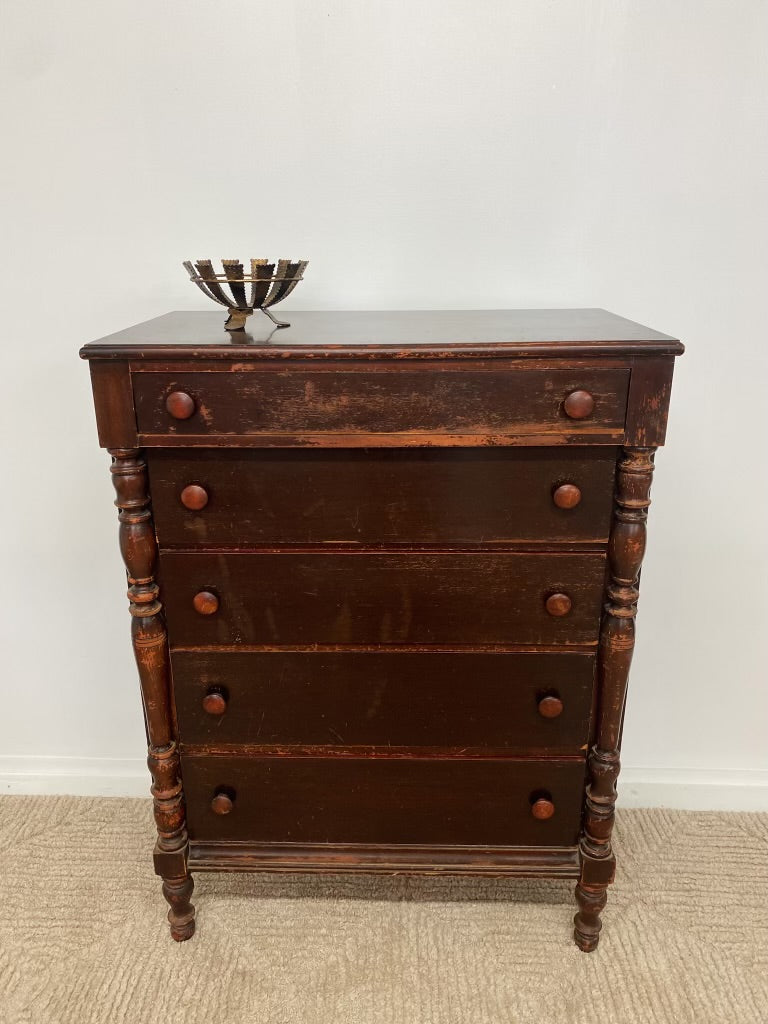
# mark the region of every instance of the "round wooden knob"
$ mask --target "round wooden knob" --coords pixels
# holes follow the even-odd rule
[[[224,714],[227,709],[227,700],[224,694],[219,691],[210,691],[203,696],[202,705],[203,710],[208,714],[214,716],[219,716]]]
[[[208,591],[201,591],[196,594],[193,599],[193,606],[196,612],[202,615],[212,615],[218,610],[219,604],[219,600],[216,595]]]
[[[196,484],[190,484],[183,489],[180,496],[182,504],[188,509],[197,511],[202,509],[207,505],[209,498],[208,493],[204,487]]]
[[[174,418],[180,420],[185,420],[190,418],[194,413],[196,408],[194,399],[187,393],[180,391],[174,391],[167,396],[165,404],[167,412]]]
[[[231,813],[234,807],[234,799],[226,793],[220,792],[215,795],[211,802],[211,808],[214,813],[222,816]]]
[[[539,700],[538,705],[538,712],[542,718],[551,719],[558,717],[562,713],[564,705],[562,701],[558,696],[552,695],[547,695]]]
[[[582,495],[579,487],[573,484],[566,483],[559,486],[554,490],[552,495],[554,504],[559,508],[564,509],[571,509],[575,507],[580,503]]]
[[[570,611],[572,607],[572,601],[568,595],[561,593],[555,593],[548,596],[545,603],[546,610],[550,616],[561,617],[567,615]]]
[[[544,797],[540,797],[531,804],[531,810],[532,816],[538,820],[546,820],[551,818],[555,812],[555,806],[551,799]]]
[[[593,397],[589,392],[582,390],[576,390],[568,395],[564,401],[564,411],[569,418],[576,419],[584,419],[588,417],[593,413],[595,406],[595,401]]]

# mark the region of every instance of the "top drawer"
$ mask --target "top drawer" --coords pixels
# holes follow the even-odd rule
[[[217,436],[285,446],[312,444],[361,445],[390,444],[495,444],[519,438],[529,445],[592,441],[608,444],[623,439],[629,379],[628,369],[572,368],[417,370],[257,369],[226,368],[201,371],[142,371],[132,373],[138,431],[144,444],[206,444]]]

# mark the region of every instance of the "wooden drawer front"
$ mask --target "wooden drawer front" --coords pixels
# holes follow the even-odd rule
[[[585,767],[584,761],[535,760],[274,757],[270,758],[199,757],[182,755],[182,770],[190,838],[194,841],[220,841],[506,845],[564,846],[578,842]],[[555,804],[554,816],[542,821],[533,816],[530,804],[544,794]],[[210,803],[217,792],[225,791],[234,799],[231,812],[223,815],[214,813]]]
[[[508,752],[532,750],[576,754],[588,741],[595,661],[593,654],[495,653],[251,652],[173,652],[172,661],[174,688],[181,739],[185,745],[257,744],[407,747],[498,748]],[[218,695],[210,713],[203,709],[203,700],[212,693]],[[563,708],[556,717],[544,717],[557,709],[557,699]]]
[[[557,448],[347,449],[309,451],[300,449],[175,451],[158,449],[147,451],[156,526],[160,545],[258,545],[336,542],[369,544],[484,543],[509,540],[544,542],[568,540],[606,541],[609,529],[616,453],[615,446],[574,449]],[[561,484],[577,485],[582,496],[574,508],[557,507],[554,492]],[[205,505],[196,509],[185,508],[185,502]],[[190,486],[197,489],[190,500]]]
[[[332,644],[587,643],[597,641],[606,558],[601,554],[531,554],[492,552],[442,554],[300,553],[201,553],[164,551],[160,557],[161,587],[172,646],[251,644],[278,645]],[[569,614],[557,618],[547,613],[545,602],[552,591],[567,594],[573,604]],[[193,605],[196,595],[214,594],[219,608],[211,614],[199,614]]]
[[[190,437],[212,435],[284,436],[301,445],[308,434],[386,434],[491,435],[498,438],[508,434],[574,435],[623,431],[630,373],[625,369],[568,368],[538,369],[359,371],[321,369],[225,370],[133,373],[133,382],[138,429],[144,437]],[[586,390],[594,397],[594,411],[585,419],[571,419],[565,412],[564,401],[572,392]],[[189,418],[175,419],[166,408],[166,399],[174,392],[190,396],[193,404],[182,413]],[[338,438],[328,443],[343,444]]]

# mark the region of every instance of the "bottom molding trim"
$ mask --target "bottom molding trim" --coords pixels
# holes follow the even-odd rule
[[[563,878],[577,877],[579,873],[579,855],[576,847],[559,848],[378,845],[358,844],[292,844],[208,843],[190,842],[189,865],[191,870],[230,871],[321,872],[336,873],[356,872],[375,873],[399,873],[434,875],[470,875]]]

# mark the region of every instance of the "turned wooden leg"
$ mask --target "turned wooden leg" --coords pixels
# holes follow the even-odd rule
[[[132,618],[132,641],[141,686],[148,745],[148,765],[152,778],[153,809],[157,832],[154,860],[156,873],[163,878],[163,892],[171,908],[168,915],[173,938],[180,941],[190,937],[194,930],[194,909],[189,901],[194,885],[187,869],[188,841],[180,765],[171,706],[168,642],[155,574],[157,547],[148,496],[145,463],[138,449],[108,449],[113,458],[111,470],[119,513],[120,547],[127,573],[129,607]]]
[[[177,941],[183,941],[188,939],[193,935],[195,928],[195,910],[190,901],[194,886],[194,882],[192,876],[188,874],[179,878],[163,878],[162,892],[170,908],[167,915],[170,926],[172,938]]]
[[[580,882],[576,884],[575,894],[579,909],[574,918],[574,938],[577,945],[582,951],[591,952],[597,947],[602,923],[599,917],[607,903],[607,885],[585,886]]]
[[[608,548],[609,576],[599,642],[597,687],[598,691],[596,740],[589,754],[584,826],[580,841],[581,875],[575,892],[580,911],[576,914],[574,938],[580,949],[591,952],[598,944],[601,925],[600,915],[606,904],[606,887],[614,880],[615,860],[611,845],[620,761],[621,731],[629,672],[635,641],[635,621],[640,570],[645,550],[646,524],[655,448],[626,447],[622,450],[617,469],[614,514]]]

